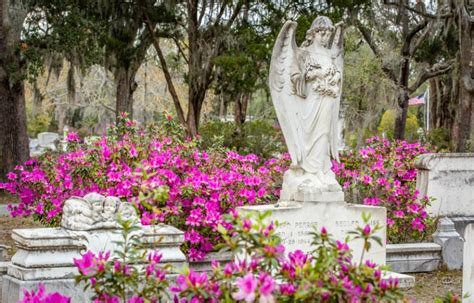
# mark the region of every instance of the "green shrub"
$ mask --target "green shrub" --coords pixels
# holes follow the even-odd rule
[[[280,129],[268,121],[260,120],[249,121],[243,124],[240,131],[234,122],[224,122],[216,120],[202,125],[199,131],[201,138],[201,144],[204,149],[213,148],[222,148],[234,150],[242,154],[254,154],[264,159],[269,158],[276,154],[286,152],[286,146]]]

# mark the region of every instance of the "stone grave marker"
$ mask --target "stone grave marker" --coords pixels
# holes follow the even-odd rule
[[[373,243],[371,251],[364,257],[380,264],[385,264],[386,219],[386,209],[382,207],[355,205],[350,205],[345,202],[342,189],[331,169],[331,157],[338,160],[338,150],[340,146],[339,133],[339,111],[341,102],[343,70],[343,23],[333,24],[328,17],[318,15],[307,32],[306,39],[299,47],[295,41],[296,23],[288,20],[283,26],[277,38],[273,49],[269,77],[269,86],[276,114],[286,142],[291,160],[290,168],[285,172],[279,202],[275,205],[240,207],[241,212],[256,212],[272,211],[272,220],[277,220],[280,224],[277,230],[288,250],[300,249],[306,251],[311,250],[311,232],[315,227],[318,231],[323,225],[337,240],[344,240],[350,231],[358,225],[362,226],[362,213],[371,214],[371,224],[379,224],[383,227],[377,234],[383,241],[383,246]],[[350,243],[356,260],[360,259],[362,240]],[[318,34],[322,29],[332,33],[330,40]]]
[[[74,265],[73,258],[80,258],[88,249],[97,254],[100,251],[113,251],[116,246],[114,242],[122,239],[120,227],[117,221],[119,215],[124,219],[136,219],[137,215],[132,205],[113,197],[104,197],[95,193],[91,193],[82,198],[74,197],[69,199],[65,202],[61,228],[15,229],[11,234],[18,248],[8,267],[7,274],[3,276],[2,303],[13,303],[22,298],[23,289],[33,290],[38,288],[39,283],[44,283],[47,292],[59,292],[64,295],[71,297],[73,303],[90,302],[90,294],[84,291],[82,285],[76,285],[74,278],[78,273],[77,269]],[[158,250],[163,254],[162,262],[171,264],[178,268],[186,262],[186,258],[180,248],[184,238],[183,232],[171,226],[163,225],[142,226],[138,233],[141,244],[149,251]]]
[[[463,254],[463,267],[462,290],[462,295],[470,295],[465,299],[463,299],[463,302],[471,303],[474,302],[474,224],[470,224],[466,226],[464,236],[465,241],[464,245]]]
[[[50,132],[44,132],[38,134],[39,145],[43,147],[49,147],[54,146],[55,141],[59,139],[59,134]]]
[[[245,206],[238,209],[242,212],[246,213],[255,211],[259,212],[272,211],[272,214],[269,220],[278,221],[279,225],[277,229],[277,233],[282,239],[282,241],[288,251],[299,249],[308,252],[312,250],[311,246],[312,238],[310,233],[316,229],[318,232],[323,226],[336,239],[343,241],[348,235],[348,231],[352,231],[358,226],[363,226],[362,215],[364,213],[371,214],[370,225],[374,227],[377,223],[383,227],[377,234],[382,239],[383,247],[374,242],[370,251],[364,255],[364,260],[370,260],[378,264],[385,264],[386,252],[385,244],[386,240],[386,208],[380,207],[348,204],[344,202],[311,202],[307,201],[303,203],[297,202],[291,205],[275,205]],[[360,240],[349,241],[349,245],[353,250],[354,260],[360,260],[363,242]]]

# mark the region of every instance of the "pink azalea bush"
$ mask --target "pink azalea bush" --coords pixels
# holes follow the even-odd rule
[[[351,250],[346,242],[334,241],[324,228],[319,232],[314,231],[313,252],[307,253],[297,250],[286,254],[280,238],[275,234],[275,223],[266,223],[268,213],[249,217],[241,217],[233,210],[218,228],[219,232],[226,242],[221,246],[229,248],[237,258],[233,261],[225,264],[213,263],[211,272],[198,272],[185,268],[168,287],[167,274],[174,270],[168,265],[160,264],[159,253],[142,253],[129,235],[132,225],[127,221],[124,226],[124,243],[114,257],[109,253],[94,254],[89,252],[74,261],[79,270],[78,282],[84,282],[86,289],[92,289],[95,303],[125,302],[129,303],[148,302],[167,302],[171,300],[181,303],[222,302],[259,302],[263,303],[284,302],[398,302],[403,298],[396,279],[383,280],[381,268],[370,262],[356,264],[352,259]],[[356,238],[362,238],[365,243],[369,243],[378,227],[366,226],[357,229],[354,233]]]
[[[36,291],[32,290],[30,291],[24,290],[24,292],[23,299],[18,303],[70,303],[71,299],[56,292],[52,293],[47,293],[45,290],[44,284],[39,284],[38,290]]]
[[[286,253],[280,238],[275,234],[275,223],[265,223],[267,214],[260,214],[256,217],[241,217],[234,212],[226,217],[232,225],[231,229],[223,227],[218,228],[226,243],[221,245],[231,250],[236,257],[234,261],[226,264],[212,263],[212,273],[198,273],[188,269],[178,277],[176,286],[171,287],[176,302],[188,303],[195,302],[260,302],[264,303],[281,302],[395,302],[403,298],[398,288],[398,281],[394,279],[382,280],[382,270],[371,262],[357,263],[352,260],[352,254],[347,242],[334,241],[324,227],[318,232],[313,233],[313,250],[310,254],[299,250]],[[379,241],[374,235],[380,226],[372,227],[367,225],[354,231],[355,237],[363,239],[367,251],[371,239]]]
[[[74,263],[78,269],[79,274],[76,278],[76,282],[85,284],[85,290],[92,289],[94,303],[115,303],[124,302],[129,303],[162,302],[161,299],[167,296],[168,283],[167,274],[171,269],[171,265],[161,263],[162,255],[159,251],[151,252],[141,249],[137,233],[133,233],[141,228],[136,225],[137,222],[127,221],[121,222],[123,229],[122,235],[124,240],[119,243],[119,248],[112,256],[110,252],[99,252],[97,255],[90,251],[86,252],[81,259],[74,259]]]
[[[417,172],[414,166],[414,160],[418,155],[429,152],[429,148],[418,143],[409,143],[405,141],[391,141],[374,137],[367,140],[367,146],[357,151],[351,150],[340,155],[341,163],[333,162],[333,169],[339,181],[345,189],[354,190],[358,193],[365,205],[383,206],[387,208],[387,235],[388,241],[393,243],[410,242],[422,240],[432,233],[433,219],[427,216],[426,207],[431,202],[427,196],[422,197],[416,187],[416,178]]]
[[[185,138],[183,129],[169,116],[159,125],[140,126],[123,115],[118,124],[110,128],[107,135],[91,144],[85,144],[76,134],[68,133],[68,151],[64,153],[50,152],[36,159],[29,160],[8,174],[9,182],[0,183],[0,188],[18,196],[20,201],[19,206],[10,206],[11,216],[32,216],[45,224],[57,226],[60,222],[64,200],[74,196],[83,196],[90,192],[97,192],[104,195],[116,196],[135,204],[141,215],[143,225],[157,222],[165,222],[185,231],[185,243],[183,248],[188,254],[191,260],[200,260],[221,240],[215,228],[222,222],[222,215],[239,206],[246,204],[262,204],[276,201],[281,177],[287,157],[273,158],[265,162],[254,155],[243,156],[231,151],[205,151],[199,148],[199,141]]]

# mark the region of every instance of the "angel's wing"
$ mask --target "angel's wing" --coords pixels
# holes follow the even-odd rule
[[[284,135],[285,139],[293,165],[297,165],[301,157],[301,149],[298,143],[299,137],[297,133],[297,120],[295,98],[299,98],[292,93],[291,80],[291,67],[295,64],[298,48],[295,41],[295,31],[297,24],[296,22],[286,21],[277,38],[273,49],[270,67],[269,80],[269,85],[272,99],[280,126]]]
[[[330,147],[330,151],[333,158],[339,162],[338,150],[339,140],[339,127],[338,123],[339,119],[339,114],[341,98],[341,94],[342,90],[340,90],[339,94],[336,98],[333,108],[331,120]],[[333,57],[334,62],[337,67],[341,72],[341,81],[340,85],[342,86],[343,76],[342,78],[343,68],[343,24],[337,24],[335,34],[332,40],[331,49],[331,53]]]

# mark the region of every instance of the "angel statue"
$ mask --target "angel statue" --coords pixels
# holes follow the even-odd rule
[[[296,191],[308,190],[313,193],[332,192],[338,192],[342,190],[331,169],[331,156],[338,161],[337,147],[338,135],[338,117],[341,95],[343,64],[343,27],[341,22],[334,26],[331,20],[324,16],[318,16],[313,22],[310,28],[307,32],[305,41],[298,47],[295,41],[295,31],[297,24],[291,21],[287,21],[279,33],[273,50],[270,69],[269,82],[271,94],[276,112],[291,158],[291,165],[289,170],[285,172],[282,191],[280,200],[290,201],[295,199]]]

